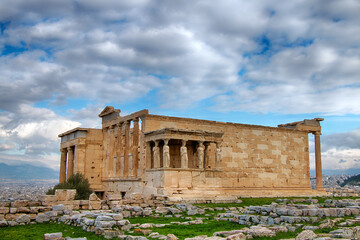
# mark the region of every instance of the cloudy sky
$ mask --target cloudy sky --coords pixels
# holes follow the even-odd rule
[[[108,0],[30,0],[2,0],[0,14],[0,162],[13,163],[25,162],[57,168],[59,164],[59,145],[58,134],[74,127],[100,127],[98,114],[107,104],[121,109],[124,114],[148,108],[150,113],[272,126],[279,124],[317,117],[324,117],[322,141],[323,169],[360,168],[360,2],[356,0],[308,0],[278,1],[274,0],[230,1],[162,1],[134,0],[130,1]]]

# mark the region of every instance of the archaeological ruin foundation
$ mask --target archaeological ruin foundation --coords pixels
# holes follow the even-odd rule
[[[324,119],[318,118],[271,127],[194,119],[163,116],[149,114],[148,110],[142,110],[126,116],[120,116],[120,110],[108,106],[98,115],[102,120],[102,129],[84,128],[76,128],[59,135],[61,142],[60,182],[64,182],[71,174],[78,172],[83,173],[90,183],[93,190],[104,199],[114,193],[124,198],[136,193],[142,196],[163,195],[175,200],[198,199],[235,199],[241,196],[301,196],[324,195],[322,180],[320,141],[321,129],[320,122]],[[317,185],[315,191],[310,188],[309,134],[314,135]]]

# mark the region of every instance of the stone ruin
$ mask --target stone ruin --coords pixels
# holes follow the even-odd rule
[[[108,105],[99,115],[102,120],[102,129],[84,128],[76,128],[60,134],[61,144],[60,182],[64,182],[73,173],[80,172],[89,180],[91,187],[100,199],[118,198],[127,199],[134,193],[144,197],[157,196],[166,196],[172,201],[201,200],[205,201],[222,200],[235,200],[239,197],[284,196],[306,196],[325,195],[322,182],[320,139],[322,118],[318,118],[271,127],[165,116],[149,114],[148,110],[143,110],[124,116],[120,116],[120,110]],[[317,182],[315,190],[311,189],[309,168],[309,133],[314,134],[315,142],[316,176]]]

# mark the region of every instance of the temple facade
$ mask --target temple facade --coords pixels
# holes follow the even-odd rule
[[[90,183],[93,190],[99,195],[105,198],[113,194],[118,194],[125,198],[134,193],[144,196],[163,195],[176,200],[221,198],[226,199],[237,198],[241,196],[297,196],[324,195],[322,179],[320,141],[321,129],[320,122],[324,119],[318,118],[271,127],[155,115],[149,114],[148,110],[142,110],[126,116],[120,116],[120,110],[108,106],[99,115],[102,120],[102,129],[76,128],[59,135],[61,142],[60,182],[64,182],[71,174],[78,172],[83,173]],[[310,188],[309,159],[309,134],[314,135],[317,185],[315,190]]]

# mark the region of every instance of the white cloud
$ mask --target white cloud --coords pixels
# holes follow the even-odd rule
[[[80,123],[60,116],[48,109],[44,108],[37,108],[29,105],[21,104],[18,112],[14,114],[7,112],[2,112],[2,118],[0,118],[0,133],[5,133],[0,135],[0,151],[3,157],[0,160],[1,161],[5,159],[18,159],[22,156],[24,161],[27,159],[32,160],[35,162],[47,161],[48,158],[54,159],[53,155],[58,155],[58,151],[60,142],[58,136],[61,133],[81,125]],[[54,162],[47,162],[47,165],[54,165]]]
[[[16,144],[11,142],[0,142],[0,151],[6,151],[11,150],[16,148]]]
[[[322,152],[322,161],[323,169],[347,169],[351,168],[358,169],[360,168],[360,162],[357,160],[360,159],[360,149],[341,149],[331,148],[333,149],[329,149],[325,152]]]
[[[83,123],[87,126],[98,126],[99,122],[96,116],[103,106],[110,102],[120,104],[137,100],[154,92],[153,106],[177,110],[195,106],[205,100],[215,111],[238,111],[289,114],[319,113],[325,115],[360,114],[359,106],[360,44],[360,5],[358,1],[349,0],[291,1],[268,1],[264,0],[244,1],[225,0],[216,2],[200,1],[151,1],[79,0],[70,2],[37,0],[31,2],[23,0],[16,1],[4,0],[0,12],[0,22],[5,24],[0,39],[0,50],[7,54],[0,57],[0,137],[33,154],[49,152],[45,145],[49,144],[51,151],[55,151],[57,142],[53,140],[58,131]],[[33,107],[40,101],[46,101],[50,104],[66,105],[67,101],[74,98],[97,103],[81,109],[69,109],[66,117],[45,108]],[[339,158],[344,154],[337,144],[323,149],[325,153],[334,148],[339,152],[328,154],[329,159],[337,154]],[[351,162],[348,156],[344,164]]]
[[[34,122],[27,123],[18,125],[11,133],[18,135],[17,136],[22,139],[30,139],[37,136],[50,140],[53,140],[57,138],[58,134],[66,131],[73,128],[80,126],[80,123],[64,119],[52,119],[50,120],[46,120]]]
[[[72,121],[79,122],[81,122],[82,126],[90,128],[101,128],[101,120],[98,116],[102,110],[103,110],[104,106],[98,105],[89,105],[84,108],[80,109],[81,110],[70,109],[67,111],[72,117]]]
[[[359,4],[354,1],[343,1],[340,5],[335,1],[306,2],[302,1],[281,2],[275,1],[225,1],[214,3],[199,1],[190,3],[182,2],[132,1],[128,3],[113,1],[93,1],[60,4],[62,2],[42,3],[50,12],[40,12],[40,0],[31,5],[24,1],[5,4],[8,13],[2,17],[12,22],[5,30],[2,44],[23,44],[30,50],[29,54],[20,54],[3,62],[5,75],[2,80],[10,91],[2,97],[1,102],[9,102],[13,105],[38,101],[40,95],[44,100],[58,95],[58,102],[64,102],[64,96],[98,100],[103,103],[112,99],[121,102],[140,98],[152,90],[158,90],[161,106],[168,108],[185,108],[203,100],[216,97],[217,109],[259,112],[344,114],[349,113],[360,114],[356,106],[342,97],[356,94],[359,89],[357,85],[359,73],[359,40],[354,33],[359,32],[360,17],[356,14]],[[25,94],[17,90],[20,82],[14,79],[14,70],[31,91]],[[14,94],[23,96],[19,100],[9,101]],[[239,77],[238,72],[245,69],[245,74]],[[56,8],[61,11],[49,17]]]

